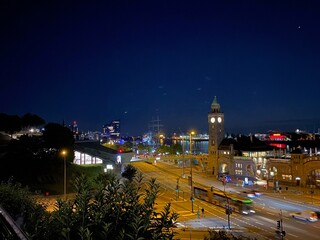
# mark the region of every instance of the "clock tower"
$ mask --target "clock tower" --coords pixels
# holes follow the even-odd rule
[[[216,95],[211,105],[211,110],[208,114],[209,137],[208,148],[208,165],[209,169],[211,169],[213,174],[216,175],[218,174],[219,167],[218,163],[219,153],[218,149],[220,144],[224,138],[224,115],[225,114],[220,111],[220,105],[217,100]]]

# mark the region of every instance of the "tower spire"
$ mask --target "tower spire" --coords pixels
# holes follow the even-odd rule
[[[212,103],[211,106],[211,112],[214,113],[220,113],[220,105],[217,100],[217,98],[215,95]]]

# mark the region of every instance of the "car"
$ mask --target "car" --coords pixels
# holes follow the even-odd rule
[[[308,210],[304,210],[300,212],[289,213],[291,214],[289,215],[293,218],[302,220],[312,222],[318,221],[318,217],[316,213],[314,211]]]
[[[247,196],[247,197],[252,198],[258,197],[262,195],[262,193],[256,190],[249,190],[247,191],[243,191],[241,192]]]
[[[255,194],[255,196],[259,197],[260,196],[263,194],[259,191],[257,190],[252,190],[251,192]]]
[[[255,198],[255,194],[251,192],[243,191],[242,193],[246,195],[247,197],[251,198]]]

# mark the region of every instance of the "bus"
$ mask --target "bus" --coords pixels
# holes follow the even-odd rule
[[[198,187],[194,186],[196,187],[193,187],[193,191],[194,197],[195,197],[201,200],[206,201],[215,205],[225,208],[227,208],[227,204],[231,210],[232,211],[247,215],[250,214],[255,213],[254,209],[253,208],[253,202],[251,199],[247,198],[234,194],[227,193],[226,195],[223,191],[216,191],[214,190],[212,191],[208,189]]]

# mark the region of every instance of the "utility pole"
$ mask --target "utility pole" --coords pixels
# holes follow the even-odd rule
[[[177,196],[177,201],[179,198],[179,181],[180,177],[178,177],[177,180],[176,190]]]
[[[193,178],[192,173],[193,175],[192,170],[192,159],[190,159],[191,170],[190,173],[191,177],[190,178],[191,182],[190,180],[191,191],[191,195],[192,209],[192,214],[194,211],[194,207],[193,203],[194,205],[194,201],[193,186]]]
[[[226,180],[224,177],[223,182],[224,189],[224,193],[226,200],[227,203],[226,207],[226,211],[228,224],[228,228],[229,230],[231,229],[230,224],[230,214],[232,214],[232,209],[230,207],[228,198],[225,191]]]

